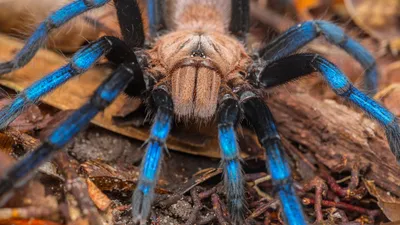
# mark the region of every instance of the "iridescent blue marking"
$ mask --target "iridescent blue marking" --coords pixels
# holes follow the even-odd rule
[[[18,94],[15,100],[11,104],[0,110],[0,129],[3,129],[19,115],[20,115],[23,109],[27,104],[36,102],[42,97],[67,81],[71,78],[88,70],[101,56],[109,51],[111,47],[106,40],[100,39],[79,51],[74,55],[70,63],[44,77],[30,86],[22,92]],[[107,99],[112,99],[111,94]],[[115,94],[116,90],[112,90]]]
[[[351,101],[357,105],[362,109],[372,116],[377,120],[383,125],[388,125],[394,121],[395,119],[395,115],[394,115],[388,110],[370,98],[366,95],[355,88],[352,88],[352,92],[348,98]]]
[[[331,88],[335,91],[339,91],[339,92],[345,88],[349,85],[349,81],[347,77],[341,74],[340,70],[336,67],[334,66],[332,67],[330,63],[325,63],[321,62],[323,63],[318,63],[318,68],[319,70],[323,75],[326,81]]]
[[[119,94],[119,92],[114,90],[110,90],[108,91],[104,91],[100,94],[102,99],[109,101],[115,97],[115,96]]]
[[[238,150],[235,133],[233,126],[221,126],[218,130],[219,133],[220,147],[222,151],[223,155],[224,158],[228,160],[234,158],[238,156]]]
[[[316,20],[317,21],[308,21],[290,28],[285,32],[269,44],[264,50],[263,58],[268,62],[274,61],[281,58],[286,57],[316,38],[322,33],[328,41],[344,50],[353,57],[363,66],[366,71],[364,79],[365,79],[365,86],[368,92],[372,95],[376,92],[378,84],[378,76],[374,58],[364,47],[346,35],[341,28],[329,22]],[[342,81],[331,81],[338,86],[334,88],[341,88]]]
[[[64,123],[63,125],[56,129],[48,139],[51,144],[56,146],[60,148],[69,142],[82,128],[82,127],[87,125],[94,117],[99,111],[99,109],[94,107],[90,105],[91,106],[87,106],[86,110],[84,112],[82,109],[76,112],[81,112],[78,114],[74,113],[68,120],[69,121],[74,121],[73,123],[67,124]]]
[[[286,160],[283,152],[281,148],[281,145],[275,142],[276,143],[270,144],[272,145],[265,146],[266,150],[268,165],[269,170],[271,174],[273,180],[277,181],[281,180],[285,180],[289,178],[290,178],[291,175],[290,168]]]
[[[65,66],[48,75],[36,82],[20,93],[20,95],[24,95],[30,102],[34,102],[38,100],[39,100],[39,98],[45,94],[49,93],[61,84],[70,79],[71,77],[75,75],[76,74],[70,73],[74,70],[72,70],[70,65],[69,64]],[[24,102],[26,104],[29,102]]]
[[[150,192],[152,188],[152,187],[147,184],[140,184],[138,188],[142,191],[144,195],[148,195]]]
[[[238,160],[234,161],[235,160],[230,160],[232,161],[227,162],[225,167],[229,182],[239,184],[239,175],[241,175],[241,171],[240,164]]]
[[[301,205],[293,188],[290,182],[285,184],[282,184],[279,188],[278,195],[282,204],[281,205],[283,209],[283,214],[285,217],[285,222],[290,225],[305,225],[307,224],[303,213]]]
[[[23,48],[19,51],[15,57],[17,59],[24,61],[26,61],[22,59],[26,58],[23,56],[25,55],[30,51],[31,51],[32,46],[34,46],[39,43],[39,46],[36,48],[38,48],[42,45],[45,40],[45,39],[42,38],[47,35],[48,31],[48,29],[46,25],[46,23],[41,23],[35,31],[27,41]],[[15,63],[19,64],[18,62]],[[15,61],[17,60],[12,60]]]
[[[74,54],[73,58],[71,59],[71,63],[73,63],[77,69],[82,70],[86,70],[90,68],[101,56],[105,54],[111,49],[111,45],[104,39],[99,39],[99,40],[78,51],[78,52]]]
[[[56,11],[51,15],[49,16],[48,20],[52,23],[57,27],[61,25],[71,18],[75,17],[88,9],[83,0],[78,0],[67,5]]]
[[[384,125],[388,125],[394,121],[395,117],[391,112],[363,93],[357,89],[350,83],[345,75],[334,65],[322,57],[318,57],[315,61],[312,62],[315,67],[319,70],[327,82],[330,87],[334,89],[338,94],[349,93],[349,95],[343,96],[358,106],[374,118]]]
[[[165,146],[160,146],[160,143],[150,141],[147,148],[146,154],[144,158],[144,162],[142,174],[142,179],[153,181],[156,177],[158,171],[160,159],[161,159],[163,148]]]
[[[155,0],[148,0],[147,3],[147,8],[149,24],[150,32],[151,36],[154,37],[156,33],[156,5]]]
[[[160,113],[159,117],[154,123],[151,131],[152,137],[155,137],[163,141],[166,139],[169,133],[170,129],[171,116],[170,115],[162,114]]]

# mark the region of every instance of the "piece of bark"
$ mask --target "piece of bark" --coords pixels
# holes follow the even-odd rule
[[[276,120],[279,131],[283,136],[292,142],[300,144],[314,153],[318,161],[334,171],[338,165],[343,165],[344,161],[350,164],[358,157],[362,165],[370,167],[365,176],[366,179],[374,180],[377,185],[395,195],[400,196],[400,168],[397,164],[394,156],[389,149],[386,137],[382,129],[379,124],[356,110],[332,100],[319,100],[304,92],[290,91],[285,90],[269,95],[271,96],[267,101]]]

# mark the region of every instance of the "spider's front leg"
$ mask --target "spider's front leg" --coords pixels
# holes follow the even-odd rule
[[[238,121],[240,114],[240,109],[238,101],[228,94],[226,94],[222,99],[218,107],[218,117],[217,115],[219,140],[222,157],[221,163],[224,168],[224,187],[225,185],[229,210],[231,217],[235,223],[239,223],[243,222],[243,215],[245,208],[245,204],[244,180],[243,173],[241,168],[239,150],[235,133],[235,127]]]
[[[345,34],[341,28],[327,21],[316,20],[314,21],[308,21],[294,26],[290,28],[282,34],[260,51],[261,56],[268,64],[279,59],[290,55],[305,45],[319,36],[322,35],[331,43],[341,48],[356,59],[362,65],[365,70],[364,84],[366,90],[370,95],[374,95],[376,93],[378,86],[378,74],[375,60],[371,54],[360,44]]]
[[[171,122],[173,118],[173,102],[165,86],[160,86],[152,91],[152,99],[157,111],[154,122],[152,126],[150,136],[146,143],[147,144],[145,156],[142,160],[140,174],[137,187],[134,192],[132,203],[132,211],[134,223],[146,224],[147,218],[150,212],[152,201],[154,197],[154,190],[157,180],[160,168],[160,163],[163,157],[163,151],[166,150],[166,142],[171,126]]]
[[[291,171],[284,152],[275,124],[272,114],[266,104],[257,95],[250,91],[245,91],[240,96],[241,106],[244,112],[246,118],[254,128],[259,139],[259,141],[266,151],[267,163],[267,167],[272,177],[273,184],[279,197],[282,207],[286,223],[290,225],[306,225],[307,223],[305,219],[301,205],[294,189],[291,175]]]

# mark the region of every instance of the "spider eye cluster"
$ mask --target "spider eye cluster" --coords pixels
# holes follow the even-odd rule
[[[198,49],[196,50],[195,50],[191,53],[191,57],[197,57],[206,58],[206,56],[202,50]]]

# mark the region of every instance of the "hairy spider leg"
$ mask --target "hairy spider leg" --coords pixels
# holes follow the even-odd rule
[[[25,106],[36,102],[44,95],[50,92],[70,79],[75,76],[83,73],[89,69],[101,56],[108,53],[112,47],[111,39],[107,37],[103,37],[97,41],[90,44],[77,52],[68,64],[53,72],[33,84],[17,95],[13,102],[8,105],[1,110],[0,111],[0,129],[4,129],[17,117],[21,114]]]
[[[244,182],[240,161],[239,149],[238,146],[235,133],[235,126],[238,121],[240,110],[238,101],[234,99],[230,95],[226,95],[220,103],[218,113],[218,125],[219,143],[222,156],[221,163],[224,168],[224,185],[226,189],[227,198],[229,210],[231,216],[235,222],[241,224],[243,221],[243,215],[245,207],[244,188]]]
[[[123,91],[129,82],[141,82],[142,78],[137,76],[134,71],[137,71],[139,67],[136,63],[131,62],[127,62],[121,64],[101,85],[96,91],[89,101],[79,109],[75,111],[72,115],[57,128],[52,133],[44,142],[43,144],[34,151],[30,153],[8,170],[4,174],[0,179],[0,206],[5,204],[12,195],[12,189],[20,187],[33,177],[34,173],[39,166],[48,160],[56,152],[61,149],[80,131],[86,127],[96,114],[103,110],[112,103],[119,93]]]
[[[231,33],[236,36],[236,38],[245,44],[246,44],[247,40],[247,35],[249,31],[250,10],[249,1],[247,0],[231,0],[231,17],[230,26],[229,28]]]
[[[11,61],[0,63],[0,75],[11,72],[13,70],[22,67],[28,63],[36,53],[40,47],[44,44],[48,35],[51,30],[59,27],[67,22],[73,18],[91,9],[96,8],[102,6],[110,0],[77,0],[69,4],[56,11],[48,17],[45,21],[41,23],[35,31],[27,41],[25,45],[16,55]]]
[[[266,88],[276,86],[309,74],[313,72],[320,72],[320,73],[328,84],[336,94],[348,100],[356,105],[382,125],[385,131],[391,150],[396,157],[397,160],[400,164],[400,128],[396,116],[387,109],[357,89],[353,85],[348,79],[335,65],[319,55],[313,54],[296,54],[279,60],[268,65],[267,65],[258,78],[261,85]]]
[[[152,91],[152,98],[157,111],[154,123],[152,126],[150,136],[146,143],[147,143],[146,152],[141,164],[140,174],[137,187],[134,192],[132,202],[132,214],[134,223],[140,222],[141,224],[145,224],[151,208],[151,204],[154,196],[154,190],[160,169],[160,163],[163,156],[163,150],[167,148],[165,143],[169,133],[173,116],[173,102],[168,92],[162,87],[158,87]]]
[[[252,92],[247,91],[240,95],[241,106],[244,111],[246,118],[254,128],[258,137],[259,141],[266,150],[267,162],[267,167],[272,177],[273,185],[277,192],[281,203],[286,223],[290,225],[306,225],[306,223],[302,208],[293,186],[293,182],[291,176],[291,171],[284,153],[279,134],[278,134],[272,114],[266,104]]]
[[[371,54],[360,44],[345,34],[343,30],[337,26],[329,22],[325,21],[316,20],[314,21],[309,21],[293,26],[270,43],[259,52],[263,59],[267,61],[267,64],[289,55],[293,53],[297,50],[316,38],[322,34],[328,41],[344,50],[358,61],[362,65],[365,70],[364,84],[365,88],[369,95],[373,96],[376,93],[378,85],[378,74],[375,60]]]
[[[136,0],[114,0],[118,19],[123,39],[128,46],[132,49],[136,47],[144,47],[145,37],[142,18],[141,16],[141,12]]]
[[[149,27],[150,35],[153,39],[157,37],[157,34],[159,30],[165,26],[163,18],[163,13],[164,1],[162,0],[147,0],[147,9],[148,15]]]

